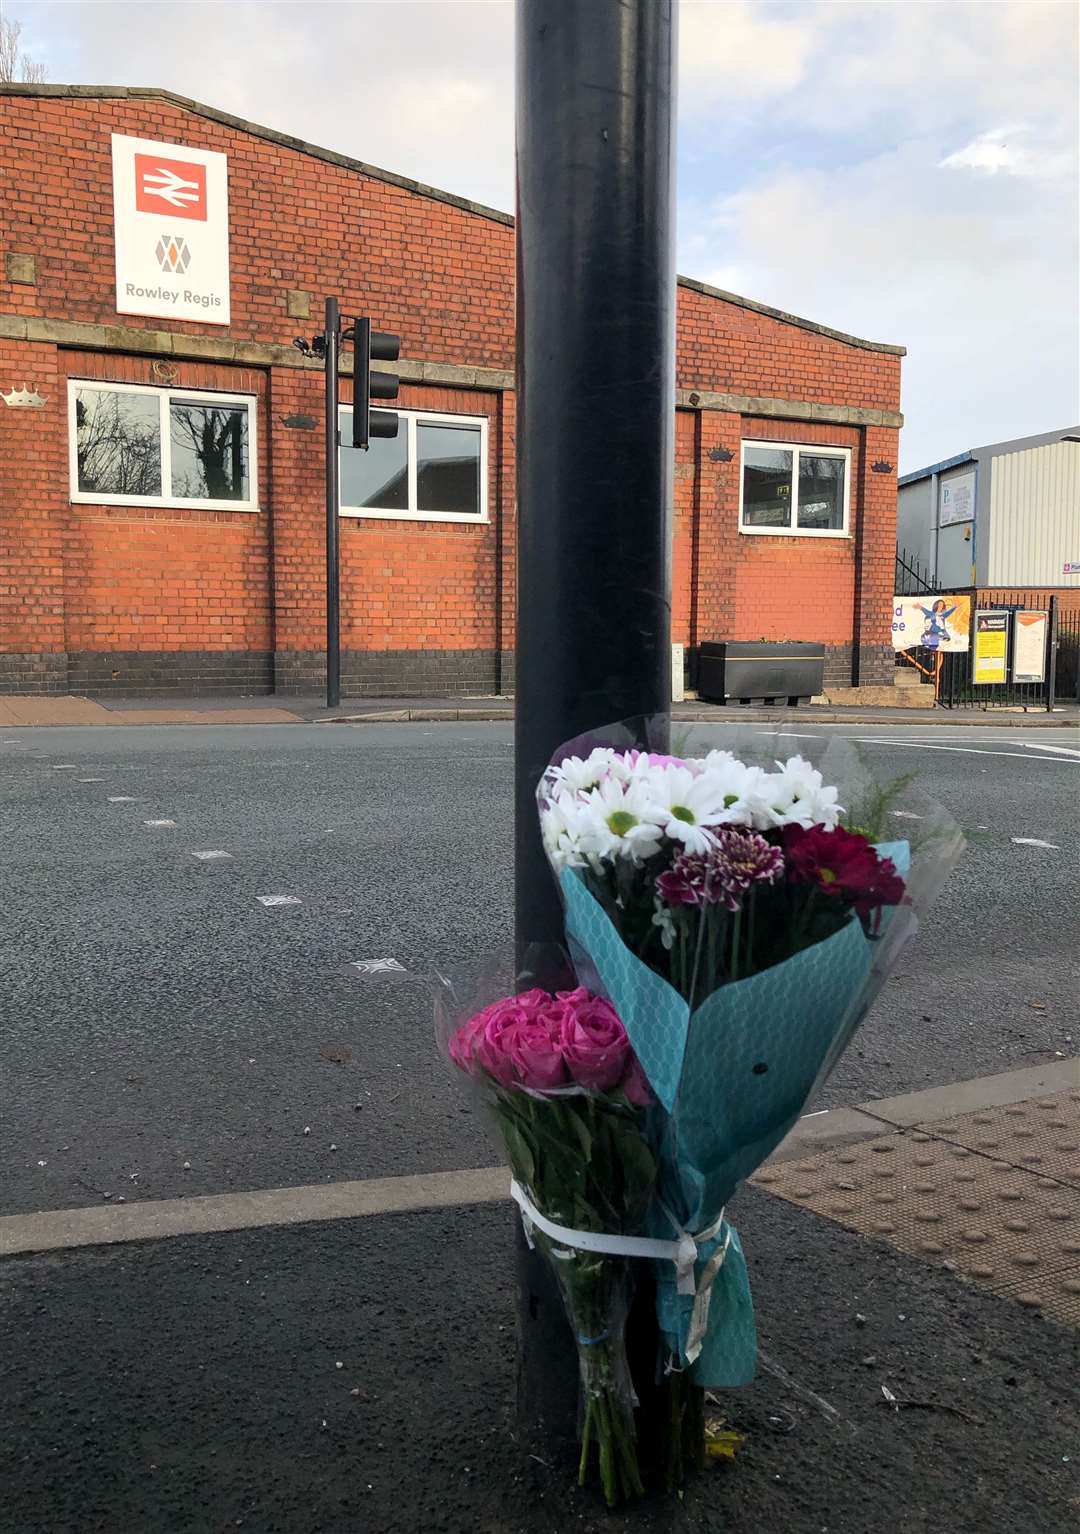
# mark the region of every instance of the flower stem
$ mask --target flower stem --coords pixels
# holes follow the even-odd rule
[[[590,1443],[590,1432],[593,1414],[593,1403],[592,1398],[587,1396],[586,1401],[579,1470],[578,1485],[583,1488],[586,1484],[588,1465],[588,1455]]]
[[[732,983],[738,979],[739,969],[739,946],[742,915],[741,907],[734,912],[731,953],[731,977]]]

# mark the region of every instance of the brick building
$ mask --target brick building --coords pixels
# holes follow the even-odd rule
[[[510,217],[156,89],[6,85],[0,94],[0,691],[317,691],[325,663],[322,370],[291,345],[296,334],[320,330],[324,294],[402,336],[401,432],[367,456],[342,450],[342,679],[347,694],[484,693],[511,689],[514,621],[514,248]],[[889,682],[901,347],[871,343],[683,278],[678,286],[672,639],[688,650],[709,639],[804,639],[824,642],[830,684]],[[148,210],[140,280],[120,270],[135,234],[124,225],[116,143],[149,140],[157,158],[131,158]],[[220,194],[227,233],[223,301],[198,289],[205,211]]]

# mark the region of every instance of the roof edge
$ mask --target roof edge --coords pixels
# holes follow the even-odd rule
[[[907,353],[906,347],[889,343],[877,342],[858,337],[762,303],[685,276],[680,276],[676,279],[679,285],[701,293],[705,296],[715,298],[752,311],[796,327],[804,329],[857,348],[904,357]]]
[[[899,477],[897,481],[898,488],[952,468],[970,462],[977,462],[974,451],[969,450],[921,469],[913,471]]]
[[[513,215],[387,170],[233,114],[163,88],[144,86],[70,85],[47,83],[1,82],[0,95],[81,99],[126,99],[162,101],[221,124],[401,188],[427,198],[450,205],[508,227],[515,225]],[[906,347],[867,340],[685,276],[677,276],[677,285],[856,348],[898,356],[906,355]]]

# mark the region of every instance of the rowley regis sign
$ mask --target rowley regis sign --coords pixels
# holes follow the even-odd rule
[[[213,324],[228,324],[230,319],[227,160],[225,154],[113,134],[112,139],[113,193],[116,272],[116,306],[118,313],[173,317]]]

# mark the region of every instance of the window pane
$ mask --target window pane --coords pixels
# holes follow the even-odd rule
[[[171,467],[171,494],[179,498],[247,501],[249,497],[248,408],[242,405],[202,403],[192,401],[172,400],[170,404]]]
[[[799,459],[798,528],[841,530],[843,523],[845,458],[813,454],[801,450]]]
[[[462,427],[420,423],[417,427],[417,510],[480,516],[480,455],[481,433],[479,426]]]
[[[792,452],[788,449],[745,445],[744,450],[743,510],[743,525],[769,527],[789,527],[791,522]]]
[[[407,459],[408,437],[406,420],[400,417],[397,438],[373,438],[367,451],[345,445],[351,441],[352,425],[352,409],[347,407],[341,411],[341,445],[340,453],[341,503],[344,507],[395,510],[408,510],[408,486]]]
[[[159,496],[161,492],[160,408],[157,395],[80,388],[76,394],[76,420],[78,487],[79,491],[104,495]]]

